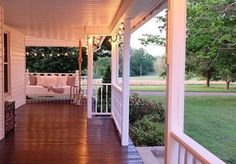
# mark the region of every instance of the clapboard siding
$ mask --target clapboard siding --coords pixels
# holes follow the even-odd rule
[[[10,96],[9,96],[4,99],[8,100],[12,100],[16,101],[16,109],[26,103],[26,99],[25,72],[25,35],[17,31],[10,27],[6,26],[4,26],[4,30],[8,32],[9,32],[10,36],[10,79],[11,82],[10,87]]]
[[[3,99],[3,23],[4,25],[3,16],[3,10],[0,6],[0,140],[4,138],[4,116]]]

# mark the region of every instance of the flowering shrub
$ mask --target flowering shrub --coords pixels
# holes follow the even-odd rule
[[[164,139],[165,119],[165,111],[161,103],[156,103],[139,97],[137,96],[139,95],[135,94],[130,97],[130,136],[136,146],[159,146],[164,145]]]

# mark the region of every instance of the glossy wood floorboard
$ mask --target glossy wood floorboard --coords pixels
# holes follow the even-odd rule
[[[111,118],[94,118],[87,120],[86,115],[86,107],[79,107],[67,104],[51,103],[40,103],[38,104],[28,104],[18,109],[16,113],[16,126],[15,131],[0,142],[0,164],[16,163],[27,164],[74,164],[78,163],[85,164],[87,163],[92,164],[111,164],[134,163],[136,164],[143,163],[135,148],[132,143],[127,147],[120,146],[120,141],[118,135]]]

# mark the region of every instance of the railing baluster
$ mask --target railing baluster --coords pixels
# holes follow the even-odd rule
[[[97,99],[98,101],[97,94],[97,87],[95,90],[96,94],[95,92],[95,111],[93,112],[98,113],[98,103]]]
[[[201,162],[197,159],[195,157],[194,164],[202,164],[202,162]]]
[[[193,164],[193,157],[192,153],[188,152],[187,153],[187,164]]]
[[[179,144],[179,164],[185,164],[185,148],[183,146]]]
[[[106,113],[108,113],[108,85],[106,85]]]
[[[101,102],[100,105],[101,103],[100,108],[100,113],[104,112],[102,111],[103,109],[103,84],[100,89],[102,90],[100,90],[101,92],[101,99],[100,100]]]

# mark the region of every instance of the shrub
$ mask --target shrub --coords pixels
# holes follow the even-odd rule
[[[164,135],[165,115],[165,111],[161,103],[157,103],[141,98],[136,94],[135,94],[130,97],[130,136],[136,146],[160,146],[164,145]]]
[[[156,103],[152,101],[147,100],[139,97],[138,96],[137,94],[132,94],[130,98],[130,122],[132,125],[135,121],[140,120],[145,116],[148,115],[157,115],[158,117],[158,122],[164,123],[165,121],[165,111],[161,103]]]
[[[164,127],[165,129],[164,123],[156,122],[156,120],[160,118],[159,117],[158,115],[152,115],[154,116],[146,115],[148,116],[144,116],[140,121],[135,122],[133,126],[131,126],[130,131],[130,135],[133,141],[136,146],[160,146],[164,145]]]

